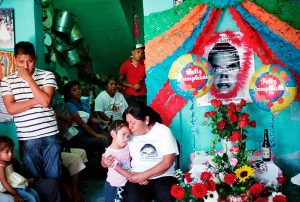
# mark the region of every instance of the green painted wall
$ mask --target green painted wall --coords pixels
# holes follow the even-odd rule
[[[133,12],[136,11],[140,17],[139,22],[143,24],[143,17],[142,0],[84,0],[86,1],[76,0],[71,1],[67,0],[61,0],[59,1],[54,1],[53,4],[55,8],[59,8],[74,13],[76,16],[75,20],[79,25],[84,37],[83,45],[89,46],[89,54],[93,62],[93,68],[95,73],[103,73],[117,76],[120,65],[125,60],[131,55],[131,49],[135,42],[133,39],[132,29],[133,19]],[[77,79],[77,71],[76,67],[64,67],[58,66],[57,71],[63,75],[69,75],[71,79]],[[141,24],[140,39],[143,39],[142,25]]]
[[[275,155],[275,163],[280,166],[286,176],[290,177],[299,173],[300,167],[300,132],[299,128],[300,122],[300,103],[295,101],[286,109],[282,111],[276,116],[272,117],[271,113],[266,112],[258,108],[252,103],[248,104],[245,110],[249,113],[252,120],[256,120],[257,124],[257,128],[249,128],[247,147],[249,149],[259,149],[262,143],[264,127],[265,128],[271,129],[271,124],[274,123],[275,145],[272,149]],[[191,133],[191,127],[193,127],[191,123],[192,111],[191,109],[193,102],[188,99],[185,105],[174,117],[170,126],[171,130],[181,146],[180,155],[181,168],[185,171],[189,169],[190,163],[190,154],[196,150],[209,150],[212,137],[211,128],[207,126],[202,126],[203,121],[208,121],[204,116],[204,112],[213,110],[212,107],[199,107],[194,103],[195,108],[194,110],[196,122],[194,126],[196,133]],[[228,30],[235,31],[239,31],[229,12],[225,10],[222,14],[218,23],[215,31],[220,32]],[[144,0],[144,12],[149,14],[154,12],[158,12],[156,5],[157,2],[149,3],[149,0]],[[255,59],[254,64],[256,70],[263,65],[255,53]],[[167,0],[170,4],[172,0]]]

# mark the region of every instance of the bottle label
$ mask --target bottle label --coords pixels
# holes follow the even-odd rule
[[[271,152],[269,147],[262,147],[262,158],[265,159],[269,159],[271,156]]]

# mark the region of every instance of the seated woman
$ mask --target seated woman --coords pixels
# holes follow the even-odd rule
[[[91,114],[91,110],[87,102],[81,101],[81,88],[79,82],[75,81],[71,81],[64,85],[64,99],[67,105],[68,110],[71,115],[73,120],[72,125],[78,130],[78,134],[77,134],[71,139],[69,141],[68,146],[72,147],[85,149],[87,151],[88,155],[92,153],[97,152],[103,153],[109,142],[108,136],[104,134],[100,134],[99,124],[102,124],[103,122],[96,118]]]
[[[117,92],[117,83],[115,79],[113,78],[109,78],[106,83],[106,89],[103,91],[96,97],[95,102],[95,112],[98,112],[98,114],[103,120],[110,121],[110,117],[112,117],[112,121],[118,120],[122,120],[122,115],[125,110],[128,106],[128,105],[122,93]]]
[[[138,202],[142,201],[146,202],[151,201],[153,197],[158,201],[171,202],[175,201],[170,194],[171,186],[177,183],[175,176],[175,155],[179,155],[177,144],[175,138],[174,138],[170,129],[161,123],[161,118],[154,110],[143,103],[137,103],[130,106],[125,110],[124,115],[128,124],[132,134],[133,134],[128,142],[129,149],[131,157],[132,176],[127,179],[129,180],[125,185],[128,201],[133,202]],[[102,160],[103,165],[108,166],[112,164],[114,157],[112,156],[107,156]],[[150,182],[146,185],[139,184],[146,180]]]

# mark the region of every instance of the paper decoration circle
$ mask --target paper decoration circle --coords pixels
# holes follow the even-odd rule
[[[179,96],[190,99],[200,97],[206,93],[211,88],[213,81],[214,76],[213,75],[213,70],[208,61],[199,55],[195,54],[186,54],[181,56],[175,61],[173,63],[170,69],[168,77],[170,81],[170,84],[172,88]]]
[[[296,82],[292,74],[283,67],[279,65],[273,64],[263,66],[255,72],[250,81],[249,90],[250,95],[253,101],[257,106],[266,111],[270,111],[273,113],[278,112],[284,109],[290,105],[295,98],[297,89],[296,86]]]

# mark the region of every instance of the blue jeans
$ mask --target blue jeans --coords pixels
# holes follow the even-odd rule
[[[125,190],[121,187],[117,187],[111,186],[109,182],[106,181],[105,184],[105,202],[116,202],[114,201],[120,202],[125,201],[123,197],[124,193],[123,190]]]
[[[23,141],[20,142],[23,147],[23,161],[26,170],[31,177],[38,178],[59,178],[61,173],[61,159],[60,161],[61,146],[57,140],[56,135],[51,136],[34,139]]]
[[[30,202],[40,202],[40,200],[38,194],[34,189],[30,188],[25,189],[19,188],[16,189],[16,190],[19,195],[25,200],[23,201]]]
[[[0,201],[3,202],[15,202],[15,200],[13,196],[9,194],[7,194],[0,192]]]

